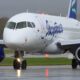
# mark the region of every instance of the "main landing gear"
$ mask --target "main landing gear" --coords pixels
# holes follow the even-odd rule
[[[79,61],[76,59],[72,59],[72,69],[77,69],[78,64],[80,67],[80,61]]]
[[[23,59],[24,53],[23,51],[15,51],[15,58],[16,58],[13,62],[13,67],[15,70],[18,69],[26,70],[27,64],[26,60]]]
[[[79,62],[75,59],[72,59],[72,69],[77,69],[78,63]]]

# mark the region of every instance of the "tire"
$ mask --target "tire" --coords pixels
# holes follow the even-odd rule
[[[79,64],[80,67],[80,62],[78,62]]]
[[[16,69],[20,69],[20,63],[16,60],[14,60],[13,63],[13,67],[16,71]]]
[[[25,60],[23,61],[22,62],[22,67],[21,65],[22,70],[26,70],[26,66],[27,66],[26,60]]]
[[[76,59],[72,59],[72,69],[77,69],[77,66],[78,64]]]

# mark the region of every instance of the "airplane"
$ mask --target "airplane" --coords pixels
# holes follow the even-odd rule
[[[41,53],[46,54],[44,53],[53,54],[63,54],[67,51],[69,51],[73,54],[74,58],[72,60],[72,69],[77,69],[77,66],[80,65],[80,33],[80,23],[77,19],[76,21],[77,15],[77,0],[70,0],[69,10],[68,12],[68,16],[66,17],[58,16],[54,16],[46,14],[41,14],[25,12],[17,14],[9,19],[4,29],[3,36],[3,40],[0,40],[0,61],[2,61],[3,60],[5,55],[4,54],[4,47],[9,48],[14,50],[14,54],[15,60],[13,62],[13,68],[16,69],[20,69],[20,68],[25,70],[27,66],[27,64],[26,59],[25,61],[23,57],[24,55],[24,51],[26,51],[28,53],[32,52],[33,53]]]

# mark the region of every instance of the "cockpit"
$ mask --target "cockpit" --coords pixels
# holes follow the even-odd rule
[[[8,22],[6,26],[7,28],[12,29],[19,29],[28,27],[31,28],[35,28],[35,24],[32,22],[28,22],[24,21],[22,22],[17,22],[19,23],[12,22]]]

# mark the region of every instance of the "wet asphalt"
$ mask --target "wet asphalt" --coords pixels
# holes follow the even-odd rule
[[[75,70],[71,69],[71,66],[67,65],[63,66],[29,66],[28,65],[27,70],[14,70],[12,66],[0,66],[0,80],[80,80],[80,68],[78,67],[79,68]]]

